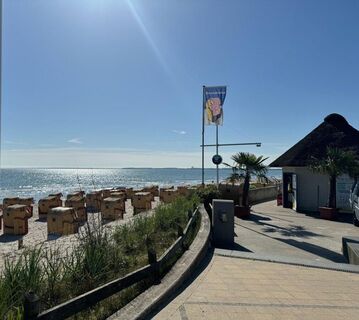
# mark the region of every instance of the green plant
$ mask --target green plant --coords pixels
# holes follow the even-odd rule
[[[107,279],[107,274],[111,272],[110,263],[113,246],[109,235],[102,225],[95,222],[93,224],[87,223],[85,226],[84,232],[79,236],[79,245],[74,251],[81,251],[76,255],[81,259],[77,262],[81,264],[79,269],[82,282],[85,286],[86,290],[89,290],[95,287],[103,281]]]
[[[232,156],[231,158],[233,161],[233,165],[230,165],[224,162],[224,165],[232,169],[232,173],[230,177],[229,176],[230,181],[239,181],[240,179],[244,179],[243,190],[242,196],[241,205],[247,207],[249,206],[248,199],[248,195],[249,193],[251,176],[256,175],[254,176],[261,177],[266,177],[267,169],[263,162],[269,159],[262,156],[257,157],[256,155],[249,153],[241,152]]]
[[[0,276],[0,319],[12,320],[24,318],[22,305],[25,292],[34,291],[40,298],[42,308],[49,308],[81,294],[109,281],[127,274],[143,266],[148,263],[147,248],[150,244],[155,250],[158,257],[177,239],[178,226],[184,228],[188,220],[188,211],[198,204],[199,200],[197,196],[193,195],[187,198],[179,197],[170,204],[162,205],[156,208],[153,215],[145,216],[136,216],[132,222],[119,226],[111,233],[106,230],[99,221],[86,224],[78,236],[78,243],[72,248],[68,248],[66,252],[61,252],[59,248],[53,249],[45,249],[41,247],[25,250],[16,261],[6,258],[4,271]],[[110,297],[90,310],[74,316],[73,319],[104,318],[113,311],[127,303],[151,284],[144,281],[114,296],[119,298]]]
[[[63,262],[64,260],[60,258],[60,249],[58,248],[53,249],[49,248],[48,250],[44,250],[42,263],[44,272],[44,276],[47,281],[45,281],[46,285],[44,292],[43,298],[43,302],[47,304],[49,308],[57,304],[60,298],[61,294],[61,283],[63,279],[63,268],[64,270]]]
[[[31,290],[36,292],[40,291],[43,278],[43,272],[40,261],[41,257],[41,248],[30,249],[25,250],[19,259],[15,262],[6,257],[5,262],[5,267],[1,278],[0,279],[0,295],[1,299],[0,306],[0,317],[6,319],[18,319],[22,312],[22,305],[23,297],[26,292]]]
[[[207,185],[203,187],[198,188],[195,195],[199,201],[201,201],[207,208],[210,203],[211,203],[213,199],[216,199],[220,198],[220,193],[216,185]]]
[[[354,189],[354,188],[358,181],[359,177],[359,161],[357,160],[356,160],[353,166],[350,167],[348,171],[348,175],[353,179],[353,184],[351,190],[352,192]]]
[[[336,208],[336,183],[337,177],[341,175],[346,173],[358,176],[358,163],[353,152],[349,151],[345,151],[341,149],[332,147],[327,147],[326,153],[324,157],[320,159],[313,157],[310,167],[313,171],[318,173],[325,174],[329,176],[329,186],[328,207],[332,208]]]

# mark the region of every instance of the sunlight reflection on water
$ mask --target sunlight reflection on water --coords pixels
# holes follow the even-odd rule
[[[1,169],[0,184],[0,199],[11,196],[29,197],[33,197],[37,200],[44,196],[54,192],[61,192],[65,195],[70,192],[80,189],[87,191],[95,189],[121,186],[125,186],[138,188],[147,185],[155,184],[160,185],[168,185],[197,184],[201,182],[201,169],[195,168],[187,169],[167,168],[139,169],[134,169]],[[205,176],[206,182],[211,182],[216,180],[216,169],[205,169]],[[281,179],[281,170],[273,169],[269,169],[268,176],[273,176]],[[220,180],[227,178],[231,173],[230,169],[220,169]]]

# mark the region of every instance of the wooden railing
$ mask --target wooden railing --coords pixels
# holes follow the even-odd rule
[[[149,264],[121,278],[116,279],[110,282],[56,306],[39,314],[39,298],[33,293],[29,293],[25,295],[24,309],[25,319],[35,319],[40,320],[54,319],[58,320],[65,319],[91,307],[103,300],[141,281],[152,278],[155,283],[159,283],[161,278],[175,262],[181,254],[189,248],[191,235],[193,235],[194,230],[200,214],[197,208],[193,214],[189,211],[189,220],[184,231],[179,226],[177,240],[173,243],[171,247],[166,250],[158,260],[155,252],[148,251]]]

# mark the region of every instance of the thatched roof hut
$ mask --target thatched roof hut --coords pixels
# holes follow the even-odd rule
[[[326,149],[328,146],[335,147],[346,150],[350,150],[354,152],[359,156],[359,131],[352,127],[343,116],[333,113],[324,118],[323,122],[311,132],[269,165],[272,167],[301,167],[308,166],[312,160],[312,157],[321,158],[326,154]]]
[[[329,192],[329,179],[327,175],[319,174],[312,171],[309,166],[313,161],[313,157],[318,158],[322,158],[326,155],[327,147],[336,147],[346,151],[352,151],[359,156],[359,131],[352,127],[343,116],[334,113],[327,116],[322,123],[273,162],[269,165],[272,167],[281,167],[283,172],[283,206],[294,209],[298,211],[317,211],[320,206],[326,206]],[[337,178],[337,205],[343,209],[349,209],[348,195],[352,181],[345,175]]]

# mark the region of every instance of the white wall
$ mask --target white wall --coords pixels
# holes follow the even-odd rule
[[[314,173],[306,167],[283,167],[283,172],[293,173],[297,174],[297,211],[318,211],[318,206],[326,206],[329,190],[329,178],[325,175]]]
[[[328,201],[329,191],[329,176],[315,173],[306,167],[284,167],[283,172],[293,173],[297,173],[297,211],[318,211],[319,206],[326,206]],[[347,180],[349,178],[347,176],[343,176],[338,178],[338,182],[343,179]],[[350,188],[350,183],[348,185]]]

